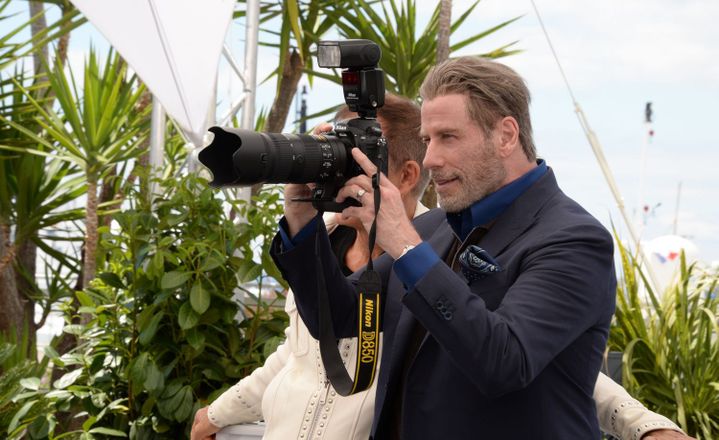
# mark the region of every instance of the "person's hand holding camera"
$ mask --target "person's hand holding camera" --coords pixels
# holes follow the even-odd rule
[[[415,246],[421,242],[421,238],[414,228],[407,216],[400,192],[385,175],[381,173],[380,180],[381,203],[377,219],[377,229],[376,244],[396,260],[408,245]],[[353,159],[358,163],[365,173],[349,179],[339,191],[336,201],[341,202],[348,198],[354,198],[363,205],[358,207],[348,207],[342,211],[342,216],[346,218],[356,218],[361,221],[365,229],[369,232],[375,217],[374,193],[371,176],[375,174],[377,168],[367,156],[358,148],[352,148]]]
[[[313,207],[311,203],[293,201],[293,199],[307,199],[311,198],[311,192],[314,184],[287,184],[285,187],[285,217],[288,223],[290,236],[294,236],[313,218],[317,215],[317,210]],[[333,127],[330,123],[321,123],[312,130],[312,134],[320,134],[332,131]]]
[[[294,201],[297,199],[310,199],[312,195],[312,188],[315,184],[286,184],[284,192],[285,201],[284,206],[284,213],[289,229],[290,236],[293,237],[319,213],[311,203],[306,202]]]

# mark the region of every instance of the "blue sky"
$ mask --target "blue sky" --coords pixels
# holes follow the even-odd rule
[[[576,97],[600,141],[631,215],[638,208],[642,166],[641,153],[645,142],[644,107],[647,101],[653,101],[655,136],[648,147],[643,185],[646,204],[656,208],[641,232],[646,239],[671,233],[675,214],[678,183],[682,182],[677,234],[687,237],[698,246],[700,257],[705,261],[719,260],[719,206],[716,202],[719,178],[715,168],[719,160],[719,135],[717,131],[719,112],[719,29],[714,22],[719,15],[719,3],[715,0],[606,0],[599,2],[576,0],[535,0]],[[623,238],[627,236],[614,200],[575,115],[572,103],[529,0],[483,0],[452,40],[519,15],[524,17],[495,35],[463,50],[466,54],[484,52],[516,39],[524,53],[502,60],[525,77],[533,94],[532,113],[536,142],[540,153],[555,170],[562,188],[607,226],[618,225]],[[79,64],[88,52],[91,42],[101,48],[107,44],[90,24],[72,33],[70,62]],[[310,114],[342,99],[339,87],[318,81],[308,97]],[[230,76],[223,62],[218,82],[219,100],[225,102],[236,96],[242,86]],[[233,23],[227,41],[238,60],[242,61],[244,29],[241,23]],[[258,78],[264,78],[277,62],[277,51],[260,46]],[[274,82],[270,81],[258,90],[257,107],[269,108],[274,92]],[[458,16],[471,2],[464,0],[454,0],[453,15]],[[28,4],[18,1],[18,9],[25,11]],[[419,0],[421,6],[436,3]],[[432,8],[419,8],[428,15]]]
[[[716,203],[719,178],[715,169],[719,156],[719,135],[716,131],[719,99],[719,31],[714,20],[719,14],[719,2],[703,0],[675,1],[606,0],[601,2],[558,0],[536,2],[575,95],[601,143],[630,213],[638,208],[642,166],[641,151],[646,139],[646,129],[643,123],[645,102],[653,102],[655,135],[647,150],[643,190],[647,205],[657,206],[642,233],[646,239],[671,233],[675,213],[678,183],[682,182],[677,233],[693,241],[699,248],[700,257],[706,261],[719,260],[719,208]],[[527,14],[505,32],[518,40],[525,53],[504,60],[525,77],[534,95],[532,115],[539,151],[555,169],[563,190],[581,203],[606,225],[622,223],[616,204],[580,127],[569,96],[529,1],[500,2],[487,0],[478,7],[478,15],[487,14],[480,19],[487,22],[525,13]]]

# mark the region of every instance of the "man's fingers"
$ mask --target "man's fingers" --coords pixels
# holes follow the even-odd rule
[[[353,148],[351,152],[352,152],[353,157],[367,175],[370,176],[374,175],[377,171],[377,168],[365,154],[358,148]]]
[[[328,123],[324,122],[326,123],[321,123],[315,127],[312,131],[312,134],[320,134],[328,132],[333,130],[333,128],[332,124]]]
[[[377,168],[367,156],[358,148],[352,148],[352,154],[354,159],[360,166],[367,176],[371,177],[377,172]],[[380,173],[380,184],[385,186],[391,184],[391,183],[387,177],[384,173]]]
[[[360,185],[356,184],[347,184],[340,189],[337,196],[335,200],[339,203],[343,202],[346,198],[353,198],[362,203],[366,200],[363,200],[368,197],[367,195],[369,192],[363,188],[364,187]]]

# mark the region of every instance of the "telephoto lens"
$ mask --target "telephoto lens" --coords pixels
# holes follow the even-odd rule
[[[263,133],[242,129],[214,127],[209,129],[214,135],[212,142],[198,154],[200,162],[210,170],[213,176],[210,185],[214,187],[246,186],[262,183],[316,183],[344,181],[352,171],[353,161],[350,151],[352,147],[350,140],[330,135],[314,135],[274,133]]]

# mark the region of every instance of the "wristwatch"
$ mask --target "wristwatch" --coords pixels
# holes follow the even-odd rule
[[[402,258],[405,254],[414,248],[415,248],[415,245],[407,245],[405,246],[404,246],[401,253],[398,257],[397,259],[398,259]]]

